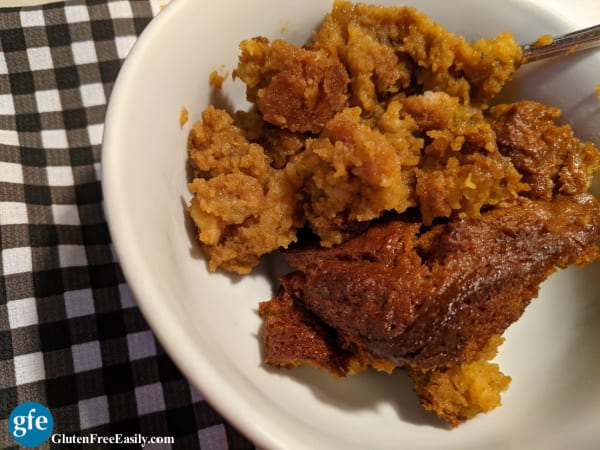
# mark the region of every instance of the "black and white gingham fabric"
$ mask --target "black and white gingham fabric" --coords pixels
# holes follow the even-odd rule
[[[254,447],[220,417],[187,382],[155,340],[134,301],[116,261],[102,208],[100,148],[106,104],[121,64],[140,33],[161,7],[150,1],[79,1],[24,8],[0,9],[0,448],[17,448],[8,431],[8,415],[20,403],[33,400],[49,407],[54,419],[54,433],[83,436],[93,433],[106,436],[117,434],[174,437],[176,444],[153,448],[241,449]],[[41,448],[61,447],[47,442]]]

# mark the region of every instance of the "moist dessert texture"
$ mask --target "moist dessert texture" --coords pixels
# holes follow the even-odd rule
[[[494,133],[480,106],[493,96],[517,68],[522,57],[520,47],[507,33],[472,43],[449,32],[411,7],[386,8],[337,2],[310,44],[301,48],[280,40],[270,41],[263,37],[242,41],[239,63],[233,75],[246,84],[248,99],[256,105],[254,111],[231,113],[210,107],[191,131],[188,144],[190,165],[196,177],[189,187],[194,198],[189,206],[212,271],[220,268],[240,273],[250,272],[262,255],[296,241],[298,229],[308,225],[327,247],[343,242],[387,211],[403,212],[412,207],[421,208],[424,223],[458,213],[476,217],[482,208],[512,199],[528,188],[509,159],[498,152]],[[234,213],[222,205],[233,204]]]
[[[419,370],[409,369],[409,375],[414,382],[416,392],[423,407],[427,410],[446,420],[451,426],[457,426],[463,421],[474,417],[479,413],[491,411],[501,404],[500,394],[508,388],[511,378],[500,371],[498,364],[490,362],[496,355],[498,346],[502,343],[503,339],[495,335],[486,345],[480,354],[477,360],[457,366],[453,366],[443,370]]]
[[[489,115],[500,152],[511,159],[527,181],[528,189],[514,201],[505,202],[487,210],[477,217],[455,217],[430,226],[424,225],[418,214],[395,215],[373,223],[367,231],[331,249],[305,244],[283,252],[287,260],[297,271],[282,278],[282,290],[274,299],[261,305],[259,312],[265,321],[264,338],[266,361],[272,365],[308,364],[320,366],[338,376],[353,374],[370,367],[390,372],[396,367],[407,368],[423,406],[455,426],[478,413],[488,411],[500,404],[500,392],[507,388],[509,380],[491,360],[503,331],[521,316],[526,306],[538,293],[539,284],[557,269],[573,264],[583,265],[598,257],[597,241],[600,234],[600,204],[587,192],[592,176],[600,166],[600,152],[591,144],[576,140],[569,126],[556,126],[559,110],[534,101],[492,107]],[[299,307],[305,316],[301,326],[311,329],[313,346],[320,331],[325,338],[320,360],[304,352],[304,346],[287,334],[293,316],[279,317],[279,326],[273,327],[273,304],[286,303],[288,311]]]
[[[188,141],[189,162],[194,175],[189,187],[193,196],[189,208],[211,271],[221,269],[242,274],[250,272],[262,256],[279,248],[294,271],[282,277],[279,293],[259,305],[265,362],[278,367],[314,366],[341,378],[372,368],[390,373],[404,369],[413,381],[421,405],[453,426],[498,406],[510,380],[493,361],[505,329],[519,319],[545,279],[556,270],[574,264],[582,266],[598,257],[597,241],[600,236],[600,204],[587,190],[600,166],[600,151],[591,143],[578,140],[569,126],[559,126],[560,109],[533,101],[490,106],[494,97],[522,62],[521,48],[508,33],[471,43],[447,31],[411,7],[388,8],[337,1],[308,45],[300,47],[284,41],[259,37],[241,42],[239,64],[232,75],[246,84],[247,99],[255,106],[249,111],[228,112],[209,106],[191,130]]]

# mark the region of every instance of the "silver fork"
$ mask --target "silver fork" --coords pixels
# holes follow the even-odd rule
[[[565,54],[568,54],[600,46],[600,24],[549,39],[549,43],[544,46],[542,38],[537,42],[522,45],[523,57],[523,63],[527,63]]]

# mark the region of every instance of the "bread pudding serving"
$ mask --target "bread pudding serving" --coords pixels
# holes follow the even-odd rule
[[[545,279],[555,271],[573,264],[582,266],[599,257],[600,203],[587,191],[600,165],[600,152],[592,143],[579,140],[568,125],[560,125],[560,109],[531,100],[495,105],[494,99],[522,62],[521,48],[509,33],[471,43],[447,31],[413,8],[372,6],[336,1],[309,43],[302,46],[258,36],[240,43],[239,63],[232,76],[245,84],[247,97],[254,107],[248,111],[226,111],[209,105],[189,134],[188,151],[193,177],[188,187],[193,196],[188,210],[198,230],[198,239],[211,269],[248,274],[265,254],[279,250],[293,270],[282,277],[280,290],[260,304],[265,362],[281,368],[310,365],[343,378],[370,369],[388,372],[407,370],[422,406],[453,426],[498,406],[510,380],[493,361],[505,330],[519,319]]]

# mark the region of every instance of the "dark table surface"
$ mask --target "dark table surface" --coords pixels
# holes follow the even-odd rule
[[[115,256],[103,211],[101,187],[101,144],[104,115],[111,90],[124,58],[146,25],[161,9],[156,1],[84,1],[78,0],[35,7],[0,8],[0,448],[18,448],[9,430],[9,418],[16,405],[32,401],[48,407],[54,422],[53,434],[40,448],[63,448],[57,441],[73,436],[125,436],[166,437],[175,443],[159,445],[150,448],[244,449],[255,448],[204,401],[201,394],[191,386],[161,348],[136,305]]]

